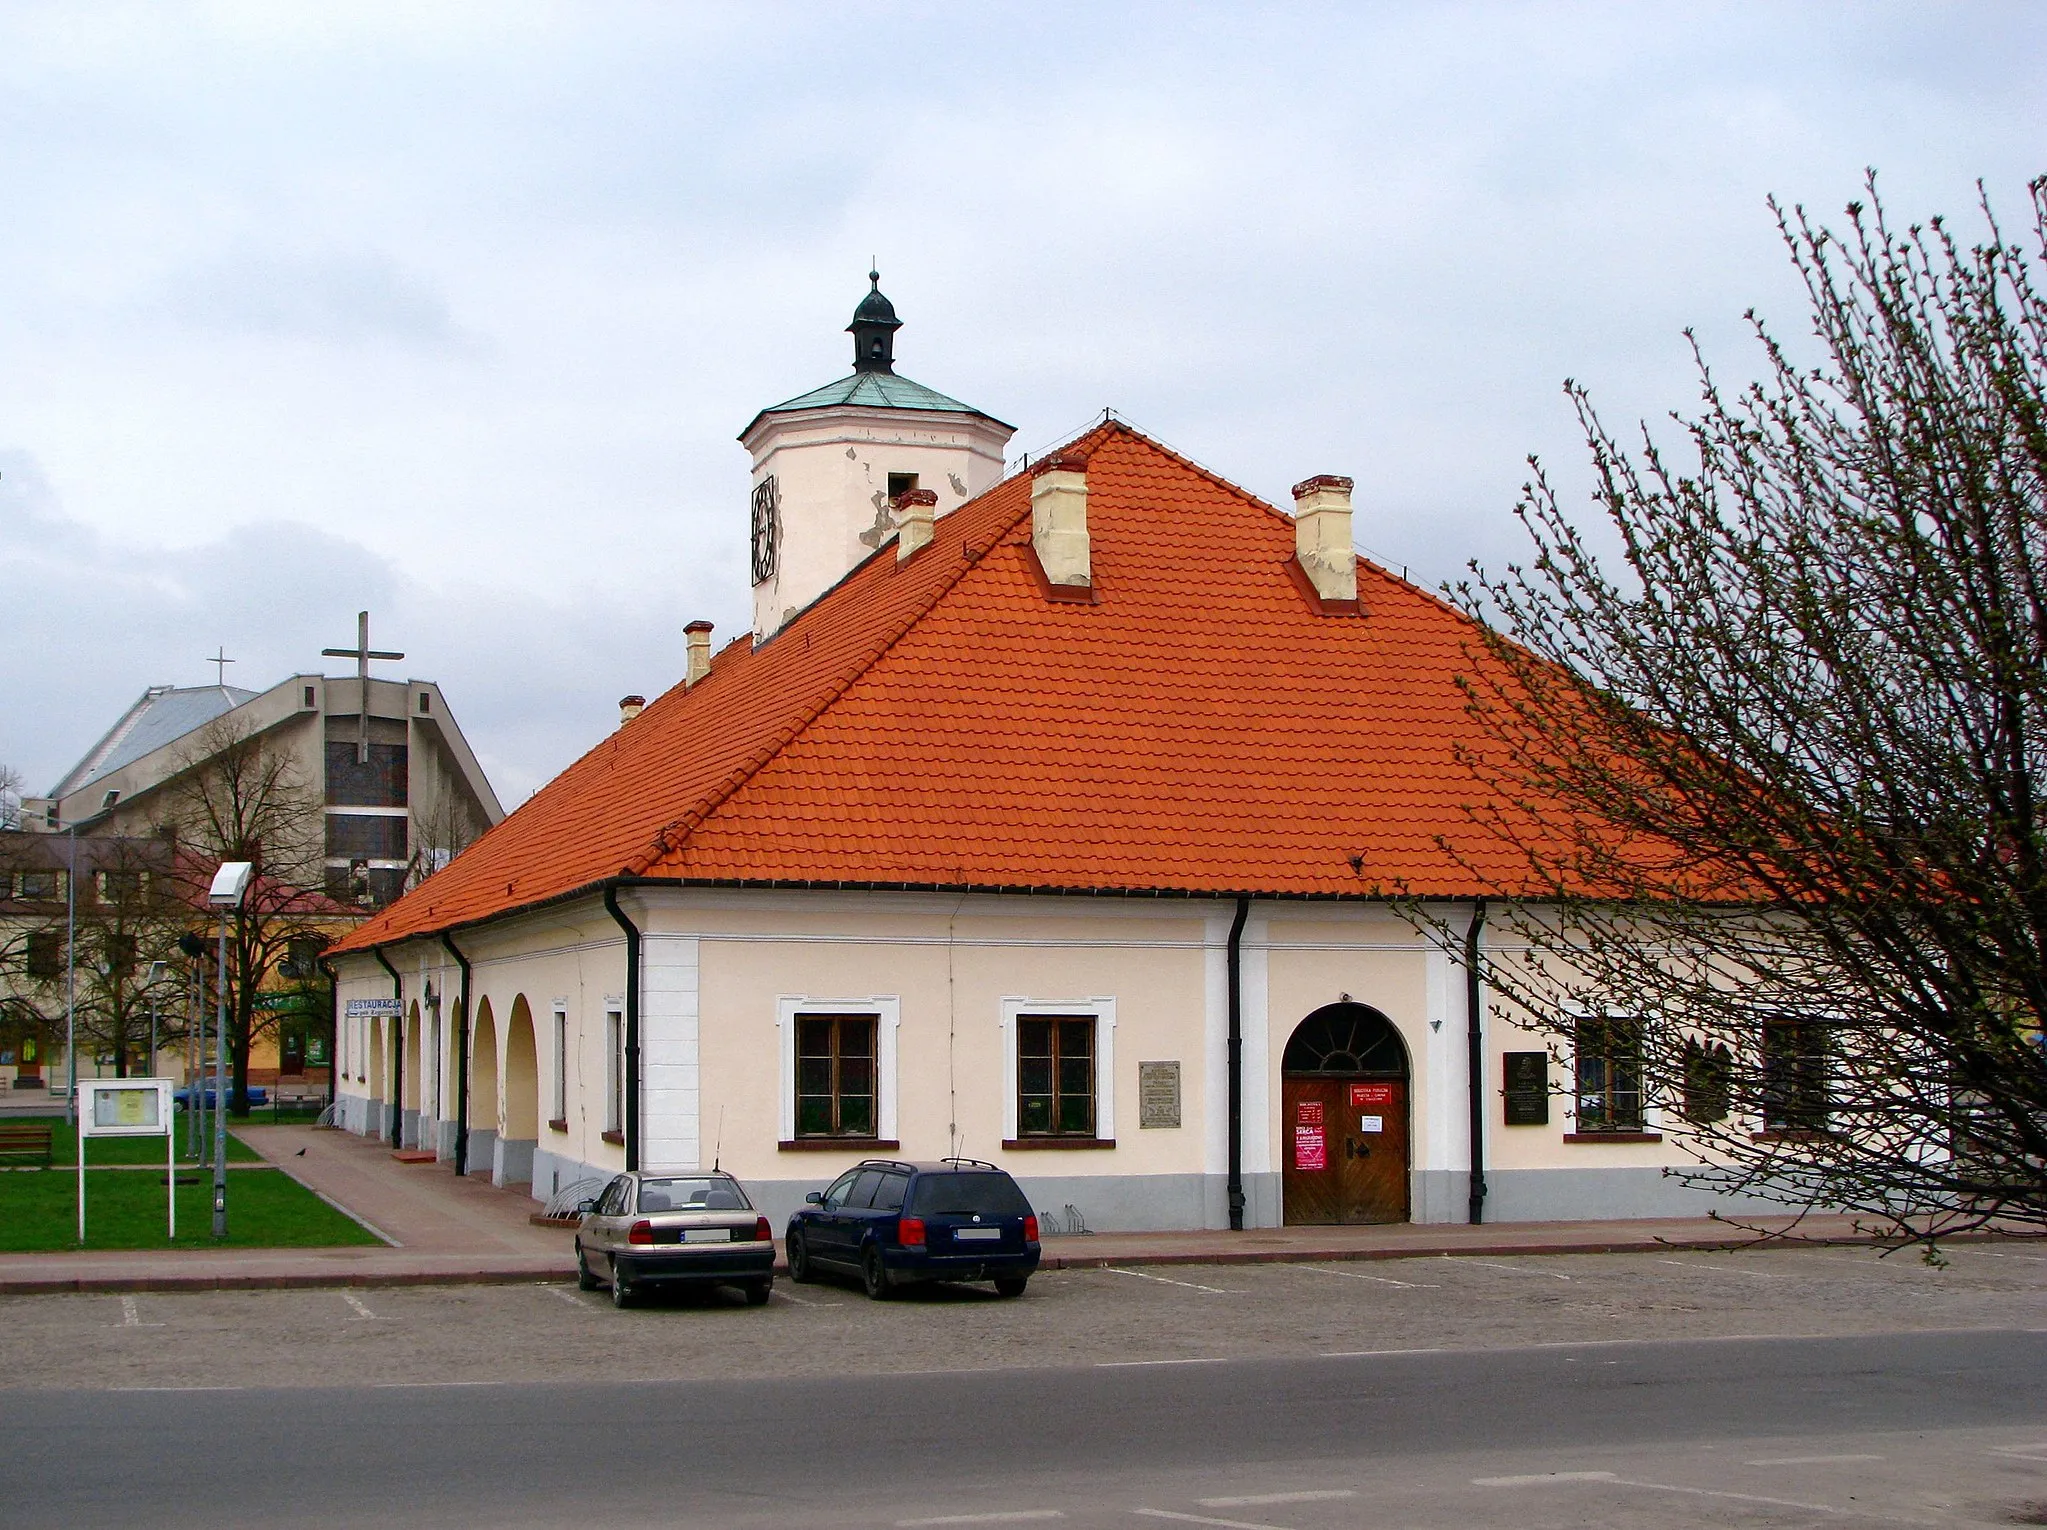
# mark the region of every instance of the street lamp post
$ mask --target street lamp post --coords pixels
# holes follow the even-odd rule
[[[227,1182],[225,1162],[225,1076],[227,1008],[226,947],[229,914],[239,911],[254,872],[252,862],[229,862],[218,867],[209,891],[208,904],[220,910],[217,967],[215,1088],[214,1093],[214,1160],[213,1235],[217,1241],[227,1237]]]

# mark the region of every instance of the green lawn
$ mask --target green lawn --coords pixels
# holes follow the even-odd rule
[[[166,1148],[162,1137],[94,1137],[87,1144],[87,1169],[101,1165],[163,1163]],[[71,1166],[75,1174],[77,1155],[75,1129],[65,1123],[62,1115],[30,1117],[8,1116],[1,1118],[10,1124],[35,1124],[51,1126],[54,1164]],[[188,1128],[186,1111],[175,1112],[174,1135],[181,1163],[195,1162],[186,1152]],[[229,1132],[228,1157],[230,1162],[260,1162],[260,1155]],[[209,1133],[213,1127],[210,1116],[206,1123]],[[9,1158],[8,1163],[18,1163],[22,1160]]]
[[[211,1178],[196,1169],[182,1173],[177,1191],[178,1236],[174,1245],[166,1239],[166,1200],[162,1174],[130,1171],[87,1171],[87,1249],[215,1248],[211,1232]],[[229,1246],[309,1247],[345,1245],[379,1245],[380,1240],[282,1172],[274,1169],[232,1170],[228,1180]],[[76,1251],[76,1169],[0,1174],[0,1252]]]

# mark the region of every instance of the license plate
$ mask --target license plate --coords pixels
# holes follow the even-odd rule
[[[955,1229],[954,1234],[955,1241],[992,1241],[999,1240],[1003,1234],[1000,1228],[971,1227]]]
[[[725,1228],[711,1228],[707,1229],[683,1229],[680,1240],[685,1243],[723,1243],[730,1242],[732,1238],[732,1230]]]

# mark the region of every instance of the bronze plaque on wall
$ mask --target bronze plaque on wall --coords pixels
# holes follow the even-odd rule
[[[1180,1063],[1176,1061],[1148,1061],[1139,1063],[1139,1129],[1178,1129],[1181,1125],[1181,1094]]]
[[[1505,1105],[1504,1124],[1508,1126],[1547,1126],[1549,1119],[1549,1057],[1545,1051],[1528,1052],[1508,1052],[1501,1054]]]

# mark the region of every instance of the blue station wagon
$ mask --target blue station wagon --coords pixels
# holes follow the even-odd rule
[[[829,1269],[857,1275],[871,1299],[885,1299],[901,1285],[926,1281],[992,1281],[997,1294],[1006,1298],[1022,1295],[1041,1258],[1038,1221],[1022,1191],[1003,1169],[977,1160],[951,1159],[932,1164],[871,1159],[844,1173],[825,1192],[811,1192],[788,1224],[786,1244],[790,1277],[797,1282],[813,1281]]]

